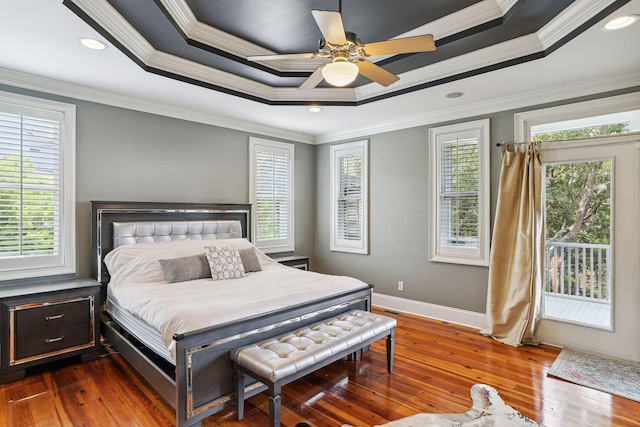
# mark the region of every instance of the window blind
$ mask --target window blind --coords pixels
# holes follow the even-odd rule
[[[255,158],[256,173],[255,177],[257,237],[257,242],[278,239],[287,239],[289,235],[289,203],[290,195],[289,180],[289,153],[257,148]]]
[[[0,259],[49,255],[58,255],[60,248],[60,197],[61,153],[60,148],[61,120],[33,117],[26,115],[0,111]]]
[[[479,241],[479,158],[478,139],[470,139],[450,141],[441,144],[439,161],[440,177],[439,237],[442,245],[470,247],[477,248]]]
[[[363,229],[363,216],[362,183],[363,178],[362,173],[362,155],[358,154],[349,153],[339,157],[339,175],[338,182],[339,190],[338,197],[337,230],[339,239],[361,241]]]
[[[368,140],[333,145],[330,147],[331,197],[330,250],[363,254],[368,254]]]

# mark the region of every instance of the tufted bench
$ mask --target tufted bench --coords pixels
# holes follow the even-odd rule
[[[233,363],[236,382],[236,403],[238,421],[243,418],[245,399],[265,389],[252,389],[252,395],[245,394],[245,373],[261,382],[266,387],[269,397],[270,425],[276,427],[280,426],[281,387],[335,361],[351,354],[357,359],[357,352],[377,340],[386,336],[387,369],[391,374],[393,366],[393,339],[396,322],[393,318],[360,310],[352,310],[292,332],[253,344],[232,350],[230,356]]]

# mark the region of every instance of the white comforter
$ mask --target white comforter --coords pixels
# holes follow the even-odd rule
[[[116,299],[121,307],[138,316],[159,331],[175,361],[175,343],[172,338],[173,334],[193,331],[211,326],[281,309],[346,291],[368,287],[364,282],[351,277],[325,275],[282,266],[261,252],[256,250],[263,271],[247,273],[245,278],[215,281],[210,278],[169,284],[165,280],[158,260],[180,257],[204,253],[204,246],[234,246],[240,248],[251,247],[251,243],[244,239],[227,239],[206,241],[188,240],[158,243],[147,243],[122,246],[110,252],[104,259],[111,276],[109,287],[110,295]]]

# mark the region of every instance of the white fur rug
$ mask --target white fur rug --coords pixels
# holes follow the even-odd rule
[[[544,427],[544,426],[528,418],[505,403],[494,388],[484,384],[476,384],[470,389],[473,405],[469,411],[459,414],[432,414],[422,413],[393,421],[378,427],[488,427]]]

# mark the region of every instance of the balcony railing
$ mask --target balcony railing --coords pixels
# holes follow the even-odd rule
[[[560,296],[590,301],[606,303],[611,303],[611,273],[612,265],[610,245],[546,242],[545,261],[545,291],[547,295]]]

